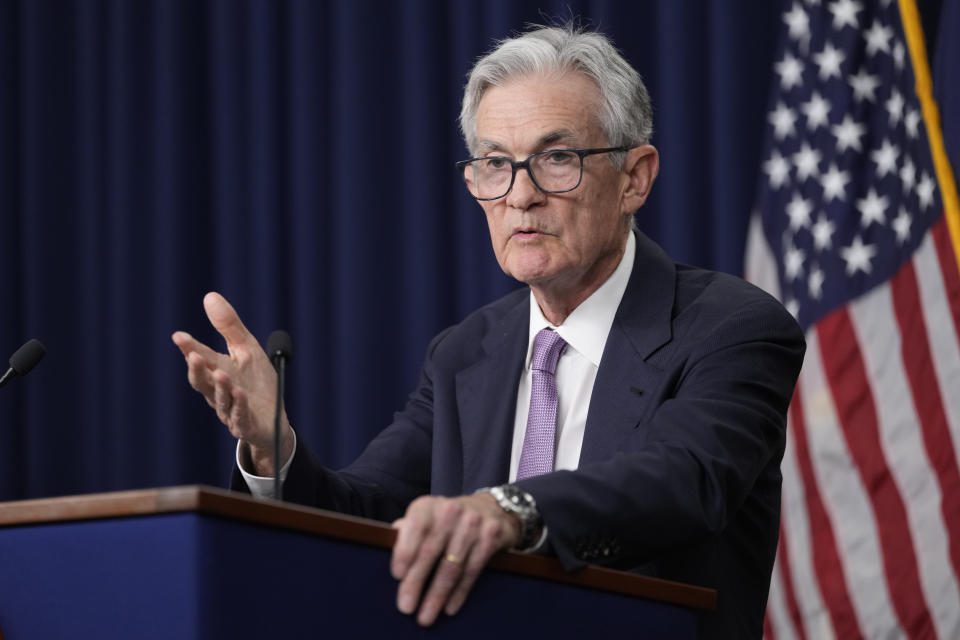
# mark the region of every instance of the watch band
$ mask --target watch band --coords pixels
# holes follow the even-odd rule
[[[517,517],[521,524],[520,540],[513,548],[518,551],[525,552],[534,550],[541,544],[544,531],[544,525],[533,496],[516,485],[508,484],[481,489],[477,492],[489,492],[504,511]]]

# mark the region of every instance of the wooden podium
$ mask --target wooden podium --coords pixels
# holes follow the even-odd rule
[[[553,558],[507,553],[495,557],[458,616],[442,618],[428,630],[395,609],[396,583],[387,570],[394,532],[384,524],[313,509],[267,501],[208,487],[174,488],[0,503],[0,638],[5,640],[79,638],[195,639],[292,638],[505,638],[570,637],[695,638],[699,613],[715,607],[715,591],[593,567],[567,574]]]

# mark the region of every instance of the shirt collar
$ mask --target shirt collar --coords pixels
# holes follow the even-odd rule
[[[608,279],[592,294],[572,311],[561,326],[554,326],[545,318],[531,290],[530,293],[530,313],[528,347],[525,367],[529,368],[532,355],[534,339],[538,332],[545,328],[552,328],[562,337],[569,347],[581,354],[595,366],[599,367],[606,341],[616,313],[626,289],[633,266],[636,248],[635,235],[631,232],[628,237],[625,250],[618,266]]]

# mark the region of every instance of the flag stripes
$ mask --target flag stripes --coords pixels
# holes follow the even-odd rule
[[[851,311],[877,408],[878,422],[885,457],[894,482],[905,504],[909,529],[916,553],[922,592],[915,595],[925,600],[939,628],[950,627],[950,618],[957,609],[952,603],[960,601],[950,557],[950,544],[941,506],[943,502],[939,472],[932,460],[937,451],[933,432],[925,428],[943,413],[935,380],[924,381],[923,363],[930,364],[923,327],[901,334],[904,325],[897,326],[901,312],[920,313],[919,307],[904,311],[903,305],[916,298],[916,278],[912,263],[907,263],[891,281],[891,286],[878,288],[853,305]],[[916,394],[917,389],[937,394],[924,406]],[[924,626],[907,623],[907,627],[923,630]],[[949,458],[954,458],[948,442],[946,448]],[[910,336],[910,344],[901,339],[901,335]]]
[[[960,456],[960,403],[954,401],[960,387],[960,276],[954,263],[944,222],[940,221],[933,229],[914,257],[919,275],[918,281],[926,331],[932,345],[937,345],[932,351],[934,368],[942,398],[947,401],[944,406],[952,439],[953,450]]]
[[[850,638],[867,637],[960,638],[960,456],[957,451],[957,402],[948,401],[960,392],[960,338],[955,311],[946,290],[950,276],[960,282],[951,253],[946,265],[954,275],[945,275],[935,236],[950,240],[941,219],[910,261],[885,285],[831,314],[807,332],[808,352],[789,415],[787,449],[782,466],[784,474],[782,538],[772,583],[768,637],[777,638]]]
[[[787,588],[791,585],[789,566],[782,557],[780,567],[785,579],[781,581],[779,572],[773,572],[767,606],[767,614],[764,619],[764,636],[769,639],[776,640],[806,640],[802,618],[792,591]],[[783,533],[781,529],[780,547],[778,551],[778,556],[785,556]],[[782,632],[779,636],[774,630],[775,626]]]
[[[957,265],[955,254],[955,248],[951,241],[951,237],[946,227],[946,223],[942,222],[931,229],[931,235],[933,239],[940,268],[939,273],[942,278],[943,288],[937,293],[947,301],[950,313],[944,317],[952,320],[956,336],[960,336],[960,272]]]
[[[799,407],[803,407],[810,440],[810,453],[814,473],[810,481],[816,484],[825,497],[824,505],[828,521],[836,536],[836,551],[829,548],[824,540],[815,538],[813,552],[822,544],[831,554],[836,553],[836,563],[843,568],[846,582],[817,566],[826,606],[835,612],[835,618],[844,622],[844,626],[834,624],[838,638],[878,637],[882,630],[901,630],[899,619],[894,613],[894,608],[885,574],[885,561],[880,540],[879,525],[873,517],[874,510],[868,491],[873,486],[863,481],[864,475],[858,468],[844,432],[840,416],[844,409],[838,405],[835,396],[837,387],[830,384],[823,355],[838,347],[834,343],[823,344],[823,333],[811,330],[807,335],[808,349],[800,379]],[[857,621],[857,627],[851,628],[850,617]],[[846,599],[854,605],[851,613]]]
[[[788,417],[787,445],[781,467],[784,480],[781,530],[785,536],[784,548],[778,551],[778,559],[774,575],[778,577],[782,572],[782,582],[788,595],[792,594],[790,609],[793,620],[798,614],[802,619],[801,623],[794,622],[797,634],[811,638],[832,638],[834,625],[820,595],[816,581],[821,575],[814,569],[814,562],[823,562],[822,554],[811,558],[811,521],[828,522],[816,485],[812,494],[805,492],[797,455],[803,455],[804,467],[803,474],[812,473],[805,439],[799,448],[790,443],[796,437],[805,437],[802,416],[794,410]],[[832,530],[827,529],[824,534],[829,535],[828,548],[836,552]],[[842,572],[838,557],[832,565]],[[807,503],[808,498],[812,515],[808,518]],[[845,585],[842,574],[838,584]],[[851,605],[848,613],[853,617],[853,610]]]
[[[945,528],[945,543],[949,540],[949,549],[938,544],[936,551],[940,558],[934,562],[932,553],[930,561],[940,565],[941,559],[949,557],[953,576],[950,588],[956,602],[960,603],[960,596],[955,579],[960,573],[960,470],[946,415],[946,406],[943,401],[920,301],[918,277],[912,263],[907,263],[898,275],[892,279],[892,299],[900,336],[910,336],[910,341],[900,340],[900,349],[910,386],[913,402],[908,420],[918,421],[933,479],[924,478],[924,484],[936,481],[936,485],[928,488],[919,487],[908,496],[913,504],[930,504],[942,513],[942,521]],[[915,433],[909,421],[897,426],[904,432]],[[953,617],[960,615],[960,607],[950,607]],[[957,343],[943,338],[940,344]],[[925,465],[915,465],[918,470],[926,471]]]
[[[789,541],[788,536],[781,525],[780,538],[780,545],[778,549],[778,558],[783,578],[782,583],[778,582],[782,589],[786,607],[784,614],[789,616],[796,630],[796,637],[802,640],[806,639],[806,635],[803,620],[797,599],[792,578],[792,571],[788,553]]]

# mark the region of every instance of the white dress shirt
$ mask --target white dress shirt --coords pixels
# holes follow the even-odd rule
[[[559,327],[547,322],[531,290],[528,351],[518,387],[509,478],[511,483],[516,480],[528,418],[532,379],[530,366],[535,336],[544,328],[553,328],[568,345],[559,359],[555,374],[558,397],[558,412],[556,425],[554,470],[572,470],[578,467],[587,416],[596,375],[614,318],[627,286],[633,265],[636,247],[634,235],[630,232],[624,254],[612,275],[592,294],[572,311]]]
[[[630,232],[624,254],[612,275],[571,313],[560,326],[553,326],[545,318],[531,291],[528,348],[525,364],[519,381],[513,435],[509,480],[515,482],[526,429],[531,390],[530,362],[532,357],[534,338],[539,331],[547,327],[553,328],[568,345],[559,359],[555,375],[558,394],[558,410],[556,430],[554,470],[572,470],[578,467],[588,411],[594,383],[608,336],[631,274],[636,248],[635,237]],[[253,496],[260,498],[268,498],[273,496],[273,478],[251,475],[244,467],[241,447],[238,441],[237,464]],[[281,468],[281,481],[285,480],[293,454]],[[296,451],[296,437],[294,433],[294,456]]]

